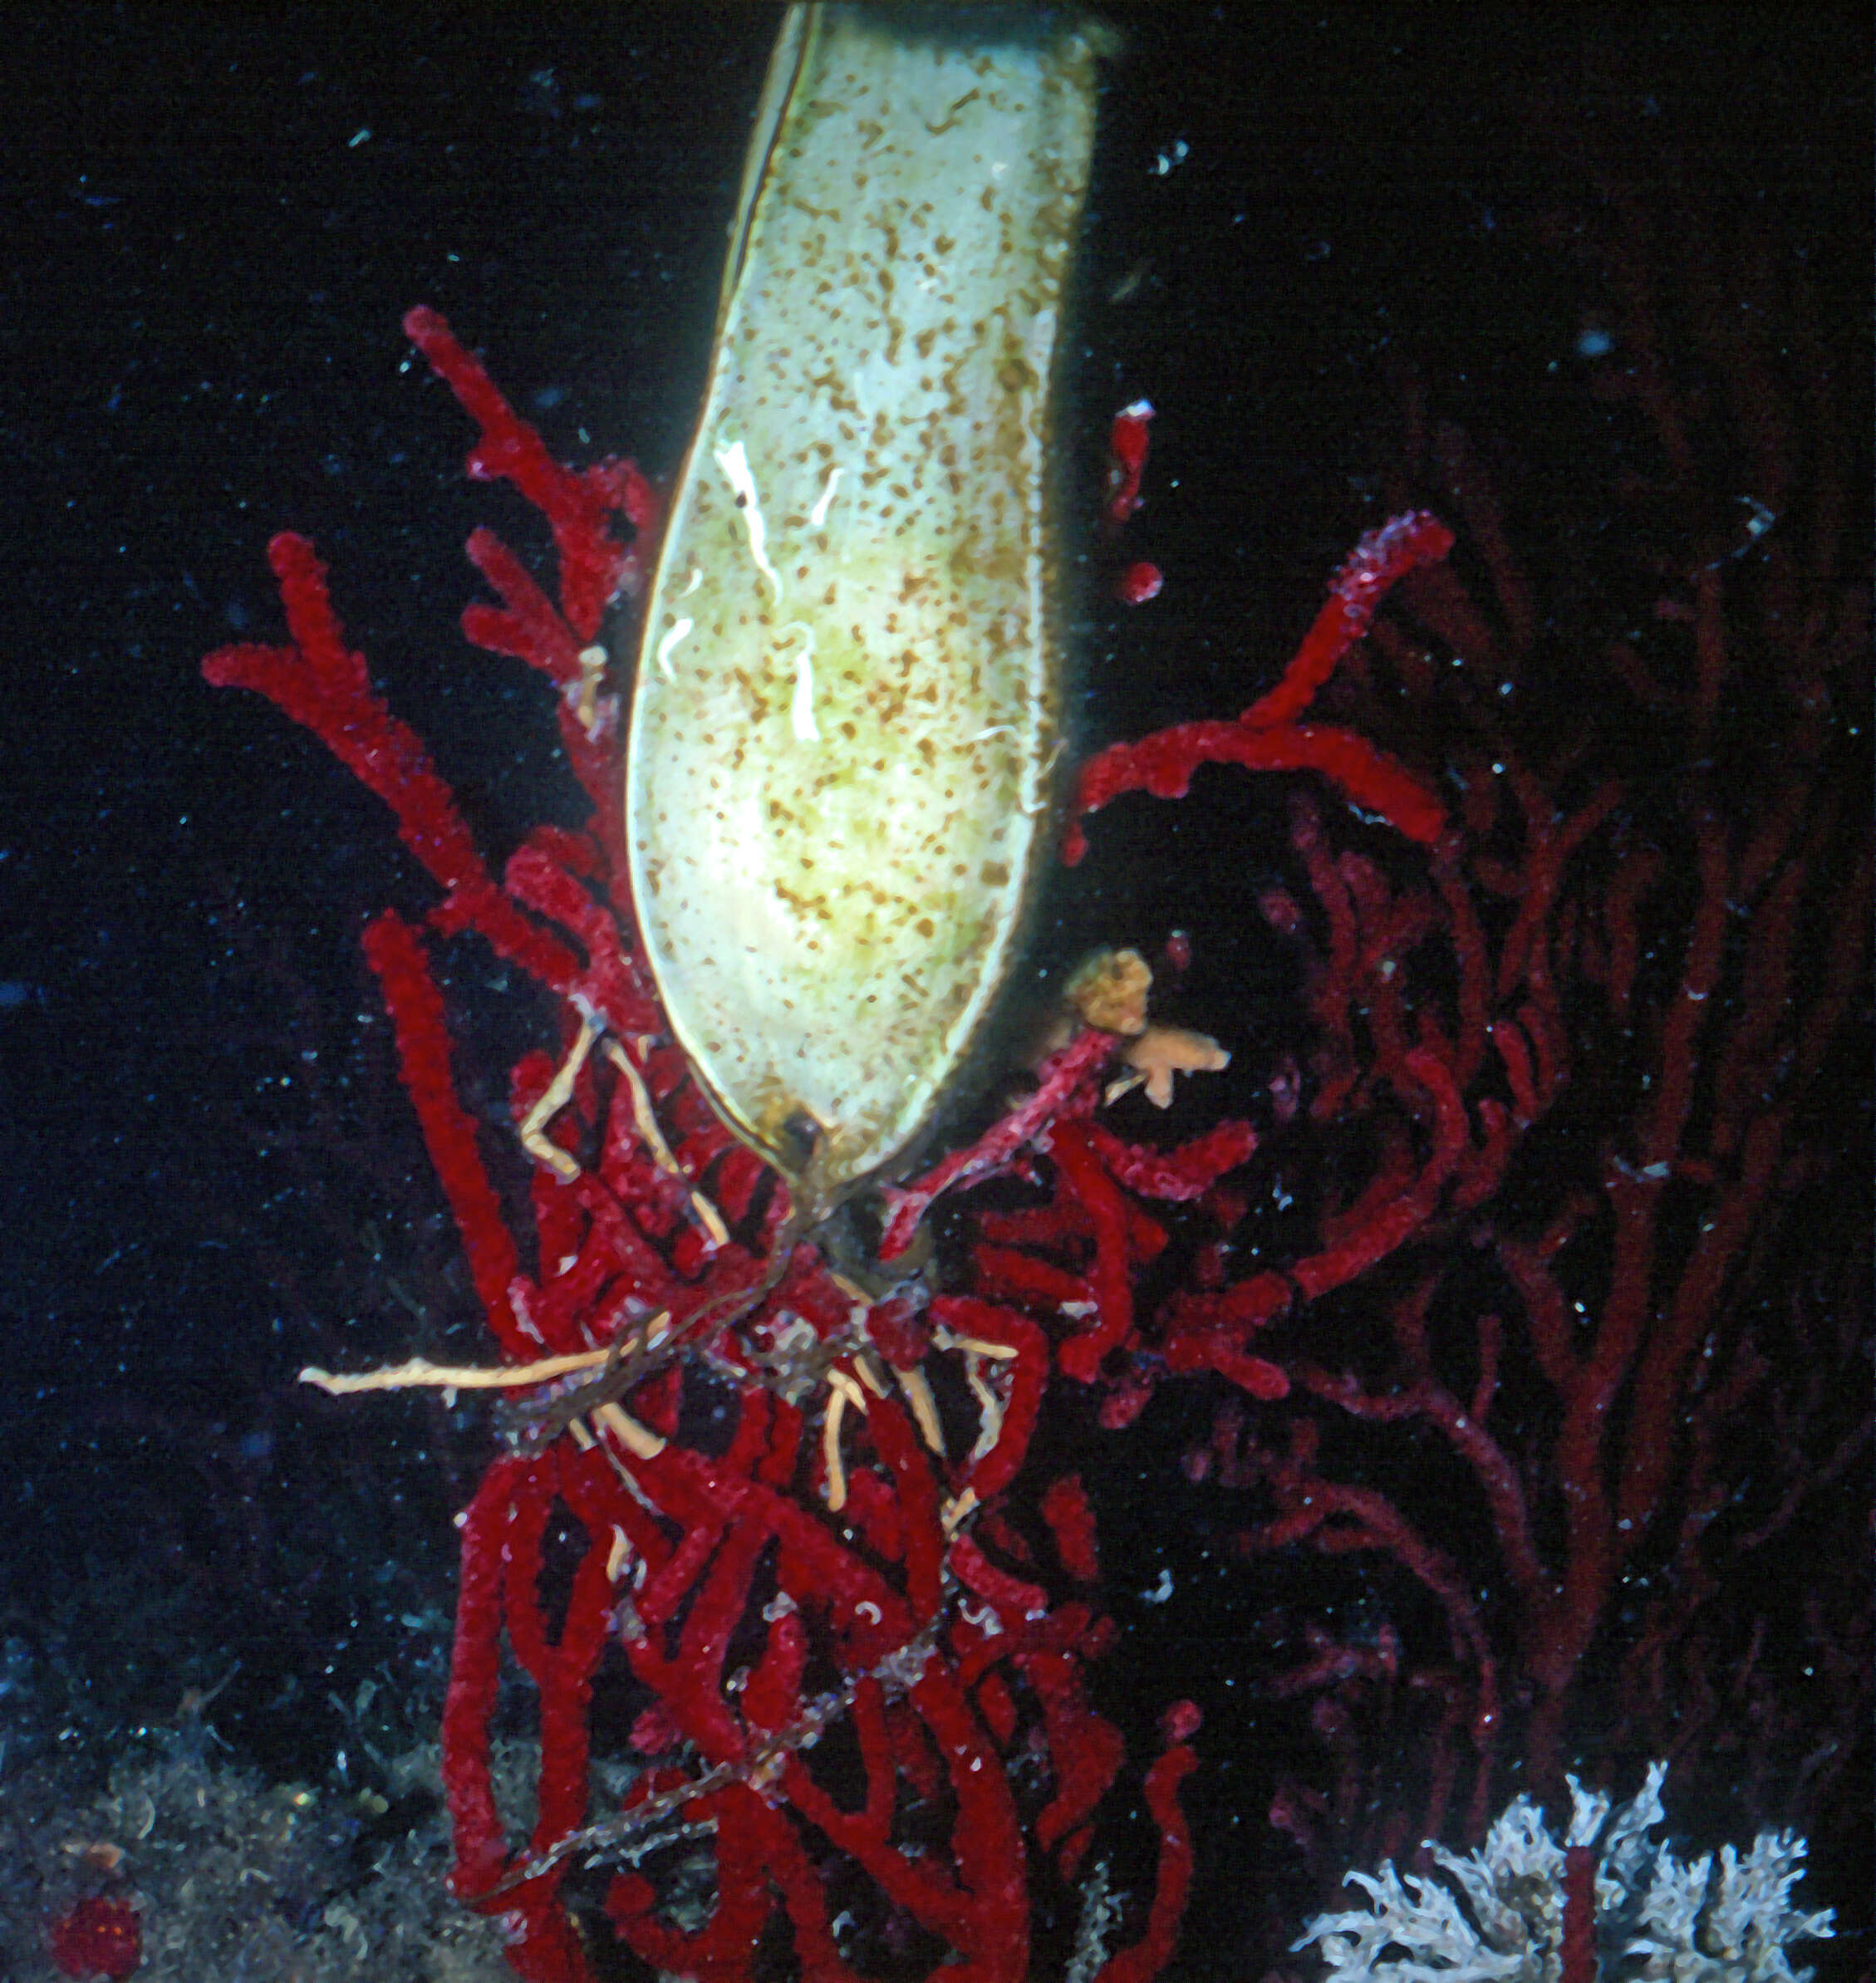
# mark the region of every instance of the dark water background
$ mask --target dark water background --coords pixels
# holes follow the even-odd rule
[[[479,1416],[420,1400],[336,1407],[294,1387],[298,1367],[481,1351],[479,1325],[356,945],[368,913],[430,901],[376,801],[268,706],[201,684],[200,655],[226,641],[281,636],[264,544],[288,525],[316,539],[347,627],[498,858],[538,819],[579,820],[543,686],[464,644],[455,619],[478,588],[459,545],[483,522],[538,554],[543,533],[515,498],[460,479],[469,428],[399,334],[410,303],[440,307],[564,459],[629,451],[654,475],[675,468],[692,420],[744,131],[769,37],[765,9],[70,7],[0,16],[0,1634],[14,1759],[47,1740],[109,1748],[237,1668],[214,1716],[222,1738],[270,1772],[319,1779],[341,1769],[362,1681],[409,1734],[432,1725],[447,1659],[454,1532],[487,1450]],[[1675,157],[1768,216],[1869,349],[1870,37],[1860,8],[1455,9],[1142,8],[1108,87],[1076,376],[1082,487],[1095,487],[1107,416],[1141,393],[1160,408],[1147,508],[1129,547],[1165,567],[1166,595],[1130,614],[1088,589],[1088,736],[1239,709],[1288,653],[1356,534],[1380,520],[1378,471],[1410,366],[1476,433],[1540,431],[1598,335],[1574,272],[1532,223],[1586,156]],[[1150,1517],[1118,1524],[1111,1567],[1137,1684],[1201,1695],[1218,1745],[1200,1842],[1209,1869],[1178,1976],[1231,1972],[1205,1923],[1231,1918],[1230,1619],[1137,1603],[1179,1547]],[[471,1104],[498,1121],[507,1066],[544,1015],[489,965],[460,965]],[[1142,913],[1138,879],[1097,877],[1059,905],[1059,950]],[[1111,1454],[1107,1500],[1151,1509],[1175,1461],[1151,1430]],[[1203,916],[1204,851],[1162,854],[1168,922]]]

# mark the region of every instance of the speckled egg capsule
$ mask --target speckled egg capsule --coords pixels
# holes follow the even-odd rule
[[[947,1093],[1009,975],[1048,833],[1060,723],[1063,638],[1053,591],[1051,382],[1088,179],[1095,110],[1094,47],[1073,16],[997,10],[827,6],[791,10],[771,63],[744,177],[700,425],[676,489],[645,620],[631,713],[624,807],[633,886],[646,950],[675,1033],[725,1120],[785,1174],[803,1206],[827,1206],[906,1153]]]

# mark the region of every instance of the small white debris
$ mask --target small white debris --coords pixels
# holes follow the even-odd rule
[[[766,528],[760,509],[756,487],[744,444],[739,439],[724,449],[715,451],[715,458],[737,498],[743,513],[753,559],[769,582],[778,602],[783,591],[780,578],[769,561],[766,551]]]
[[[818,530],[824,525],[838,484],[844,472],[842,467],[835,466],[829,469],[823,493],[810,513],[810,523]]]
[[[667,680],[675,680],[674,672],[670,663],[670,656],[677,645],[693,631],[694,621],[687,616],[678,620],[661,639],[655,653],[656,664]]]

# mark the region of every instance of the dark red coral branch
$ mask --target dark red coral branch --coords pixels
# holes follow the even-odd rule
[[[1380,602],[1408,571],[1444,557],[1453,542],[1450,531],[1426,512],[1402,516],[1365,536],[1332,583],[1331,596],[1278,685],[1232,722],[1195,722],[1172,727],[1134,743],[1111,745],[1083,765],[1063,847],[1063,859],[1074,865],[1086,851],[1080,821],[1127,792],[1143,789],[1161,798],[1182,798],[1196,771],[1205,764],[1234,763],[1252,770],[1319,772],[1353,803],[1381,816],[1411,839],[1430,845],[1437,841],[1447,822],[1444,806],[1422,779],[1355,732],[1298,722],[1345,655],[1366,631]]]

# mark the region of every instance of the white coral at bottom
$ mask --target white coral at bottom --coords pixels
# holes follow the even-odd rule
[[[1665,1819],[1660,1795],[1667,1765],[1653,1764],[1640,1793],[1612,1814],[1611,1799],[1568,1779],[1574,1808],[1563,1842],[1553,1838],[1538,1804],[1521,1795],[1494,1822],[1482,1848],[1462,1858],[1434,1843],[1427,1850],[1449,1881],[1400,1873],[1387,1861],[1375,1876],[1351,1870],[1346,1881],[1367,1891],[1369,1907],[1314,1917],[1294,1949],[1316,1943],[1335,1983],[1562,1983],[1566,1904],[1564,1873],[1569,1848],[1594,1848],[1597,1973],[1601,1979],[1672,1979],[1673,1983],[1808,1983],[1811,1969],[1792,1970],[1785,1950],[1794,1941],[1832,1936],[1833,1910],[1805,1914],[1790,1907],[1790,1891],[1802,1876],[1805,1841],[1792,1833],[1761,1833],[1742,1858],[1731,1845],[1686,1864],[1646,1834]]]

